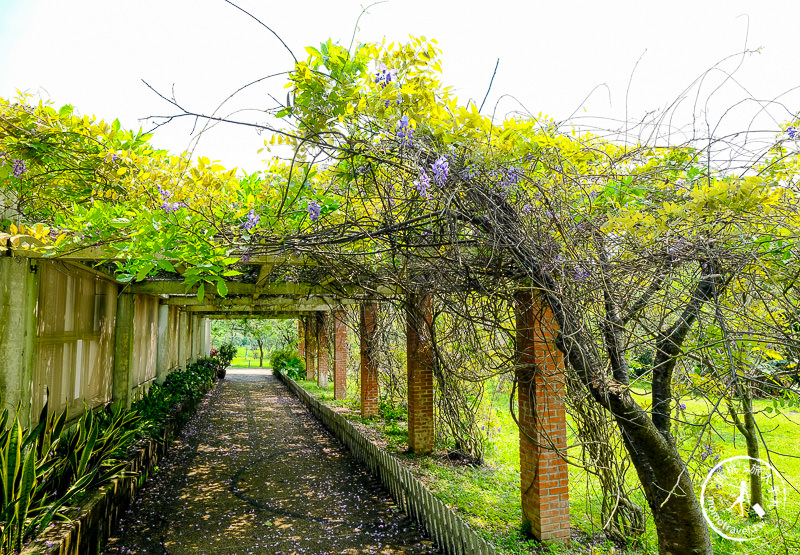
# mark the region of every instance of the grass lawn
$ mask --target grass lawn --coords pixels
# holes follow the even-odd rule
[[[585,533],[585,541],[576,541],[569,547],[547,549],[525,539],[520,535],[519,449],[517,428],[509,412],[507,395],[499,394],[494,398],[485,425],[489,430],[484,466],[478,467],[451,463],[446,456],[446,450],[441,450],[430,457],[417,457],[407,452],[407,426],[401,418],[362,420],[358,413],[358,392],[353,384],[348,384],[348,399],[333,401],[333,384],[320,389],[315,382],[300,380],[300,384],[319,399],[340,410],[366,430],[371,438],[406,464],[436,496],[460,514],[478,533],[492,542],[500,553],[511,554],[538,552],[561,553],[657,553],[655,530],[652,519],[648,519],[647,530],[638,545],[621,550],[609,542],[597,539],[603,524],[599,521],[599,501],[593,493],[598,487],[593,478],[581,468],[570,466],[570,506],[572,526]],[[688,423],[675,428],[676,437],[685,460],[698,443],[697,462],[690,465],[698,496],[704,478],[717,461],[746,453],[743,438],[721,416],[715,416],[701,438],[699,433],[700,427],[692,424],[704,420],[712,408],[704,399],[683,399],[684,407],[677,416]],[[764,412],[765,407],[774,405],[771,400],[756,400],[757,423],[771,446],[770,462],[793,483],[800,483],[800,452],[796,451],[800,442],[800,413],[787,409],[779,416]],[[732,542],[712,533],[714,553],[792,553],[800,551],[800,534],[793,521],[800,515],[800,497],[787,485],[784,515],[789,521],[781,532],[790,546],[787,552],[778,541]],[[773,537],[779,531],[773,522],[761,529],[764,537]],[[644,403],[649,387],[643,383],[637,390],[639,401]],[[643,495],[633,499],[648,511]],[[698,455],[703,449],[711,453],[701,462]],[[632,486],[638,480],[632,469],[629,476]],[[768,459],[762,445],[760,458]]]
[[[243,347],[238,347],[236,355],[232,360],[230,367],[239,368],[258,367],[259,365],[258,351],[247,350]],[[269,354],[265,352],[264,360],[264,364],[268,366],[269,364]]]

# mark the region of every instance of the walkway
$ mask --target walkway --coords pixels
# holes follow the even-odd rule
[[[436,553],[430,541],[423,537],[412,521],[397,511],[387,493],[313,417],[278,380],[264,371],[232,369],[186,426],[122,523],[107,547],[106,554],[326,554],[399,554]]]

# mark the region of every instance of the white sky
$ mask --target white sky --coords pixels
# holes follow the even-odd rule
[[[790,90],[800,84],[799,1],[566,1],[555,2],[496,0],[491,2],[419,0],[391,0],[374,6],[361,20],[357,34],[358,41],[403,40],[411,33],[437,39],[443,52],[444,84],[453,85],[459,98],[482,101],[498,57],[501,61],[484,113],[491,113],[501,96],[506,95],[497,105],[499,115],[525,107],[534,114],[540,111],[559,120],[572,115],[626,119],[635,120],[643,118],[648,111],[664,109],[706,70],[726,56],[762,46],[761,53],[729,60],[723,66],[730,71],[743,61],[735,80],[714,96],[707,113],[713,123],[739,99],[751,96],[764,100],[780,98],[786,107],[771,106],[771,117],[757,121],[755,127],[774,129],[800,109],[800,93]],[[78,111],[111,120],[118,117],[127,128],[138,128],[147,115],[171,113],[169,108],[141,83],[142,78],[168,94],[174,83],[175,97],[191,110],[211,112],[234,89],[261,76],[291,69],[291,58],[275,37],[223,0],[141,0],[134,2],[91,0],[0,0],[0,96],[11,97],[17,88],[51,98],[56,105],[73,104]],[[305,0],[286,1],[242,0],[238,4],[260,18],[283,38],[299,58],[305,58],[304,47],[332,38],[348,46],[362,2]],[[256,170],[263,156],[255,153],[264,141],[251,129],[218,127],[204,137],[197,152],[226,164]],[[191,125],[187,121],[158,131],[154,143],[178,153],[189,146]],[[283,91],[281,79],[269,87],[255,88],[232,106],[262,109],[272,104],[265,93]],[[725,117],[730,129],[743,130],[758,111],[758,105],[747,102]],[[704,118],[704,101],[695,109],[692,95],[675,114],[674,124],[685,125],[693,112]],[[724,77],[715,71],[699,91],[703,101]],[[603,128],[617,127],[612,121],[593,120]],[[251,111],[249,117],[266,122],[266,115]]]

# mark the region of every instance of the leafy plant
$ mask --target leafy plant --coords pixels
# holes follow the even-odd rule
[[[35,428],[22,428],[19,418],[20,406],[15,411],[12,423],[8,427],[9,412],[6,408],[0,416],[0,476],[3,494],[0,505],[0,519],[3,523],[0,550],[4,553],[20,552],[25,540],[33,537],[54,519],[64,519],[59,510],[73,498],[89,489],[98,487],[123,474],[125,463],[118,459],[133,440],[131,426],[136,419],[136,415],[119,410],[107,417],[87,411],[72,429],[66,429],[67,410],[49,416],[46,402]]]
[[[217,374],[219,378],[224,378],[226,373],[226,369],[231,363],[236,354],[237,348],[231,343],[228,343],[221,345],[217,352],[216,357],[211,357],[218,361],[219,365]]]
[[[300,357],[297,351],[288,347],[274,351],[270,358],[271,366],[274,372],[280,373],[285,372],[288,377],[296,380],[305,378],[305,363]]]

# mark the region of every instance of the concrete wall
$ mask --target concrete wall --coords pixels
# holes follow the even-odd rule
[[[117,288],[116,284],[73,266],[53,261],[39,261],[38,265],[39,281],[34,352],[35,367],[32,387],[33,415],[37,417],[49,393],[50,409],[59,411],[66,407],[73,414],[82,414],[84,403],[91,408],[107,403],[111,399],[112,376],[109,370],[113,365]]]
[[[68,409],[72,418],[82,414],[85,405],[91,409],[114,401],[127,405],[141,397],[156,379],[163,379],[171,371],[186,364],[187,359],[195,360],[207,352],[208,321],[182,316],[177,306],[161,307],[158,296],[126,294],[119,284],[85,267],[66,262],[18,257],[0,257],[0,392],[3,406],[11,411],[22,402],[23,424],[36,420],[45,402],[49,401],[50,411]]]

